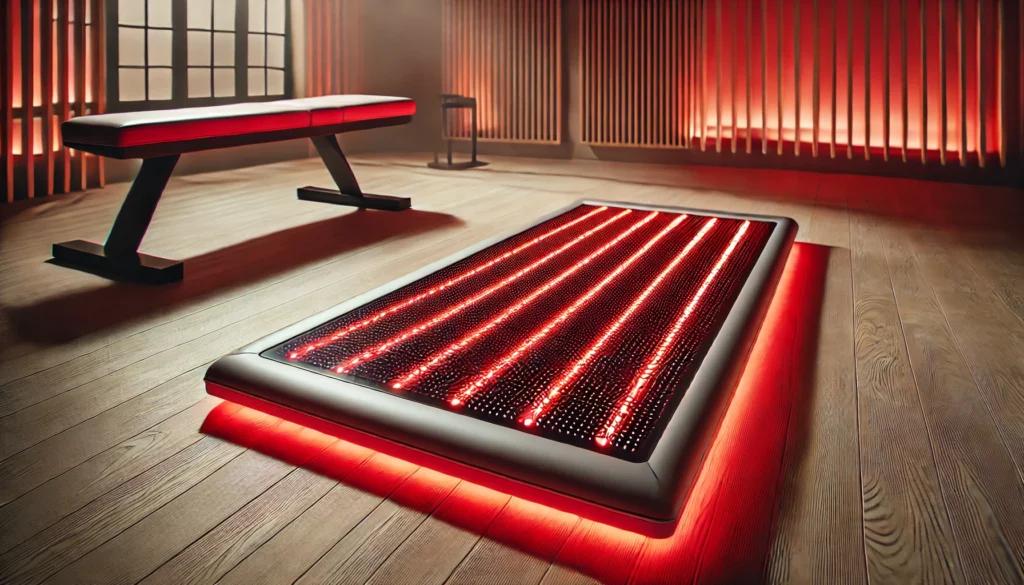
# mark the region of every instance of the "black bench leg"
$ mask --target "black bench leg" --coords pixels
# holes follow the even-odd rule
[[[339,189],[334,190],[308,186],[298,189],[298,198],[302,200],[314,201],[379,210],[398,211],[409,209],[411,204],[409,198],[367,194],[362,192],[355,176],[334,135],[310,138]]]
[[[166,259],[139,253],[138,248],[145,235],[163,191],[180,155],[168,155],[144,160],[115,220],[105,244],[101,245],[83,240],[74,240],[53,245],[53,257],[59,264],[121,279],[157,284],[161,284],[179,281],[183,279],[183,264],[179,261]]]

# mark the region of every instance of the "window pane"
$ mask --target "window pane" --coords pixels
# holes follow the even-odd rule
[[[188,65],[202,65],[206,66],[211,65],[210,59],[211,47],[211,34],[206,32],[189,31],[187,36],[188,42]]]
[[[248,96],[260,96],[265,95],[265,69],[261,68],[248,68]]]
[[[145,0],[118,0],[118,24],[140,25],[139,26],[145,25]]]
[[[172,32],[163,30],[149,30],[148,33],[149,44],[148,49],[147,64],[151,66],[172,66]]]
[[[235,59],[235,35],[232,33],[214,33],[214,64],[220,66],[230,66],[234,65]]]
[[[192,28],[208,30],[211,29],[212,17],[211,0],[187,0],[187,28]],[[169,4],[170,0],[161,0]]]
[[[211,93],[210,80],[211,72],[210,68],[204,67],[189,67],[188,72],[188,98],[210,97]]]
[[[172,97],[172,72],[169,68],[149,69],[149,100],[170,100]]]
[[[266,63],[265,56],[265,35],[259,34],[248,34],[248,65],[253,66],[262,66]]]
[[[267,92],[268,95],[283,95],[285,90],[285,78],[283,70],[268,69]]]
[[[219,68],[214,70],[214,93],[215,97],[230,97],[235,95],[235,71],[233,68],[229,69]]]
[[[285,9],[285,0],[268,0],[267,5],[267,32],[285,33],[285,24],[286,20]]]
[[[118,56],[120,65],[145,65],[144,31],[141,29],[136,29],[119,27],[119,41]]]
[[[249,0],[249,31],[257,32],[261,32],[265,30],[264,21],[265,23],[265,0]]]
[[[274,36],[267,36],[267,65],[271,67],[284,67],[285,61],[284,55],[285,49],[285,41],[284,37]]]
[[[141,101],[145,99],[145,71],[141,69],[132,69],[120,68],[118,71],[119,79],[118,96],[120,101]]]
[[[214,28],[220,30],[236,30],[235,21],[236,11],[235,0],[214,0]]]
[[[161,27],[170,28],[172,25],[172,2],[167,0],[148,0],[148,25],[154,27]]]

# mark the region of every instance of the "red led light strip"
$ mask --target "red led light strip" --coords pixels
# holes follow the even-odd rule
[[[402,302],[393,305],[370,316],[289,353],[287,357],[292,360],[301,359],[310,353],[337,341],[352,333],[368,327],[384,318],[462,282],[514,256],[527,249],[608,209],[606,206],[601,206],[574,220],[551,230],[481,265],[460,274],[428,290]]]
[[[522,425],[531,426],[547,413],[563,390],[582,372],[586,370],[590,363],[613,335],[622,327],[669,275],[689,254],[714,226],[717,222],[716,218],[708,219],[700,230],[675,257],[635,299],[588,349],[581,358],[550,387],[548,391],[540,396],[525,410],[521,413],[518,419]]]
[[[514,350],[507,354],[486,372],[471,381],[450,400],[451,406],[458,406],[464,403],[483,388],[488,383],[518,360],[527,350],[538,343],[566,321],[577,311],[648,251],[667,234],[678,226],[687,216],[682,214],[652,238],[643,246],[593,287],[528,337]]]
[[[438,314],[427,320],[408,328],[401,333],[380,344],[353,357],[333,369],[337,373],[348,373],[359,364],[376,358],[390,350],[394,346],[414,337],[453,317],[459,313],[486,298],[553,259],[559,255],[632,212],[629,208],[588,231],[492,286],[449,309]]]
[[[398,381],[392,384],[392,388],[400,389],[410,384],[496,327],[590,263],[595,260],[634,232],[655,218],[659,212],[653,212],[585,258],[551,279],[483,325],[471,331],[460,339],[435,354],[423,365],[413,369]],[[671,228],[668,228],[647,244],[648,248]],[[673,223],[673,228],[681,219]],[[452,405],[459,405],[454,400]]]
[[[604,446],[613,440],[619,430],[627,424],[632,413],[632,408],[641,398],[679,333],[706,291],[739,243],[750,225],[750,221],[744,221],[714,266],[708,274],[695,294],[645,365],[636,379],[629,393],[617,403],[603,429],[595,438],[598,445]]]

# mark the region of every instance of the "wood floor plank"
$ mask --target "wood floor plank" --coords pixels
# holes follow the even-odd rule
[[[238,456],[159,508],[152,511],[142,519],[47,579],[46,583],[101,582],[111,584],[136,583],[295,470],[294,466],[304,464],[304,459],[288,461],[250,450]],[[273,449],[275,441],[296,433],[316,433],[291,423],[281,421],[262,431],[261,444]]]
[[[428,518],[398,547],[381,567],[366,582],[385,585],[402,581],[426,584],[443,584],[478,541],[510,499],[508,495],[463,481]]]
[[[1024,483],[1002,439],[985,402],[956,343],[906,236],[882,225],[880,231],[913,370],[919,388],[952,529],[968,581],[976,583],[1024,582],[1024,502]]]
[[[858,427],[852,314],[853,309],[849,219],[844,195],[830,191],[820,194],[806,230],[808,240],[829,246],[820,322],[816,336],[818,342],[805,413],[805,429],[799,430],[800,424],[792,425],[783,476],[781,503],[776,524],[773,547],[766,572],[766,581],[772,583],[866,583],[861,496],[860,457],[856,433],[849,431]]]
[[[1024,252],[1011,252],[1001,247],[1005,240],[999,237],[998,239],[986,239],[982,246],[965,246],[961,248],[976,274],[984,280],[1009,310],[1024,324]]]
[[[172,498],[190,487],[240,454],[243,450],[235,446],[205,440],[182,451],[162,464],[126,483],[37,535],[5,554],[3,576],[0,581],[6,583],[37,583],[91,551],[136,522],[141,520]]]
[[[319,584],[330,585],[364,583],[451,493],[460,482],[454,478],[420,467],[413,475],[400,486],[383,502],[346,534],[295,583],[302,585]]]
[[[0,565],[0,583],[38,583],[93,550],[152,513],[221,469],[244,452],[242,447],[215,438],[205,438],[141,474],[126,482],[5,554]],[[241,432],[263,432],[268,423],[266,418],[246,419],[240,421]],[[268,424],[276,425],[280,421],[272,421]]]
[[[647,541],[645,537],[620,530],[588,520],[581,520],[574,529],[541,581],[543,585],[565,584],[604,584],[609,585],[628,582],[634,563]]]
[[[936,242],[933,235],[917,232],[912,234],[912,240],[924,271],[975,380],[988,403],[996,424],[1019,469],[1024,467],[1024,358],[1024,338],[1012,315],[989,288],[974,278],[969,264],[958,251]]]
[[[97,498],[203,438],[199,430],[204,419],[221,400],[209,396],[194,406],[92,458],[0,508],[0,555],[33,535],[48,527]]]
[[[202,383],[205,368],[195,368],[155,388],[32,446],[0,463],[0,503],[7,503],[97,455],[185,410],[204,399],[205,393]]]
[[[576,516],[517,498],[512,498],[484,534],[482,538],[460,564],[447,582],[452,585],[485,583],[492,584],[538,584],[580,520]]]
[[[371,453],[341,440],[336,442],[309,461],[304,468],[297,469],[191,545],[141,582],[147,584],[213,583],[319,500],[337,484],[337,480],[314,470],[322,469],[343,477],[369,457]],[[316,448],[321,439],[312,444],[296,445],[300,449]]]
[[[355,527],[370,514],[418,468],[414,465],[379,454],[373,454],[365,463],[332,489],[327,494],[220,579],[222,585],[246,585],[257,582],[270,585],[293,583],[326,554]]]
[[[911,369],[885,259],[873,223],[859,213],[851,215],[855,342],[864,506],[864,524],[868,577],[871,583],[963,583],[964,578],[939,484],[917,388]]]

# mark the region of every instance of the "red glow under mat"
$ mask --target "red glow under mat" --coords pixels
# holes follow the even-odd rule
[[[265,357],[482,420],[631,461],[646,461],[661,433],[775,227],[773,222],[596,205],[582,205],[445,267],[262,353]]]
[[[797,230],[791,219],[586,200],[554,214],[517,233],[479,244],[255,342],[216,361],[206,373],[207,392],[436,470],[597,521],[653,536],[671,534],[764,316]]]

